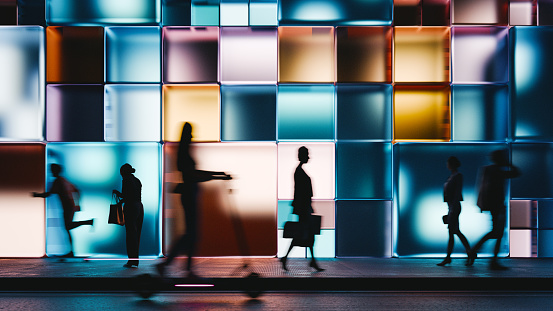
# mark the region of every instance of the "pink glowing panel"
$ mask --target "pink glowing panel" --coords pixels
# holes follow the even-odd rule
[[[312,206],[314,210],[314,214],[321,215],[321,229],[335,229],[335,200],[312,200]]]
[[[532,230],[528,229],[529,230],[509,230],[509,245],[510,257],[526,258],[527,257],[534,257],[532,249],[534,244],[532,234]]]
[[[0,161],[2,178],[0,178],[0,257],[42,257],[45,253],[45,199],[31,197],[31,192],[43,192],[45,188],[45,148],[43,144],[0,144]]]
[[[217,82],[218,72],[218,51],[219,31],[219,27],[163,27],[163,82],[168,83],[211,82]]]
[[[508,0],[451,0],[451,8],[452,24],[467,24],[490,25],[507,25],[508,15]]]
[[[294,189],[294,172],[299,163],[298,158],[298,150],[301,146],[305,146],[309,151],[309,162],[303,165],[303,169],[310,177],[312,181],[313,193],[313,199],[334,199],[335,195],[335,147],[333,143],[309,143],[305,144],[297,143],[278,143],[278,198],[282,200],[289,200],[293,199]]]
[[[509,5],[509,25],[516,26],[526,25],[527,26],[537,25],[537,0],[511,0]]]
[[[221,30],[221,49],[220,53],[221,75],[221,82],[226,84],[237,83],[275,84],[277,80],[277,57],[278,45],[277,28],[261,28],[239,27],[223,27]]]
[[[508,83],[508,27],[452,27],[452,75],[453,83],[461,84],[488,83]]]

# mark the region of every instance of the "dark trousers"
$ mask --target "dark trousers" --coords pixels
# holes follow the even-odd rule
[[[494,255],[493,260],[497,260],[498,254],[500,249],[501,243],[504,233],[506,222],[506,214],[505,209],[499,209],[491,212],[493,226],[492,230],[488,233],[474,246],[473,251],[476,254],[478,250],[488,239],[496,239],[496,242],[494,250]]]
[[[138,202],[132,202],[130,203],[125,203],[123,211],[124,211],[125,222],[126,238],[126,244],[127,254],[129,259],[128,264],[138,265],[139,250],[140,238],[144,215],[144,211],[142,203]]]
[[[197,204],[197,189],[195,185],[189,189],[185,189],[181,195],[181,204],[183,205],[186,229],[185,227],[186,233],[180,237],[178,241],[172,246],[166,259],[165,264],[169,264],[173,261],[175,257],[182,253],[186,253],[188,255],[188,259],[186,267],[186,270],[190,271],[192,266],[192,259],[195,254],[198,236],[198,225],[197,223],[198,219]]]

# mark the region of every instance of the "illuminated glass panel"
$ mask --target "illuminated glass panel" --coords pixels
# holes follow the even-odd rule
[[[391,49],[392,27],[336,27],[336,34],[337,66],[337,82],[372,82],[391,83]]]
[[[537,229],[536,213],[537,215],[537,201],[529,200],[510,200],[510,229]]]
[[[161,139],[161,89],[160,85],[105,85],[105,141],[152,141],[159,142]]]
[[[293,199],[294,195],[294,173],[299,163],[298,156],[298,150],[301,146],[305,146],[309,152],[309,161],[302,166],[304,170],[312,180],[313,194],[313,199],[334,199],[335,195],[334,188],[335,190],[335,148],[333,143],[278,143],[278,198],[282,200]]]
[[[321,229],[335,229],[335,200],[312,200],[312,207],[314,211],[313,214],[321,216]],[[278,206],[277,225],[278,229],[283,229],[285,222],[290,221],[298,221],[298,215],[292,214],[293,208],[291,205],[292,200],[278,200]]]
[[[514,140],[553,141],[553,126],[550,115],[550,107],[551,97],[550,90],[551,73],[550,69],[553,65],[553,60],[548,53],[553,47],[553,28],[545,27],[530,27],[518,26],[512,28],[510,37],[513,48],[511,58],[511,97]]]
[[[53,85],[47,85],[46,116],[46,137],[48,141],[104,141],[104,85]]]
[[[538,0],[538,25],[553,25],[553,1],[549,0]]]
[[[394,19],[393,21],[395,26],[421,26],[421,0],[393,0],[394,8]]]
[[[46,78],[48,83],[104,83],[104,27],[55,27],[51,26],[46,29]]]
[[[392,195],[392,147],[391,143],[370,143],[360,142],[350,143],[338,142],[336,145],[336,187],[337,199],[390,199]]]
[[[244,27],[221,27],[220,61],[221,82],[227,84],[235,83],[250,84],[256,83],[276,84],[278,75],[277,68],[277,59],[278,44],[277,29],[272,27],[270,28],[258,27],[254,28]]]
[[[509,4],[509,25],[515,26],[518,25],[524,25],[528,26],[537,25],[537,0],[511,0]]]
[[[249,13],[250,11],[249,20],[249,24],[252,26],[278,26],[278,22],[277,17],[278,7],[277,0],[249,0]]]
[[[549,143],[529,143],[527,144],[517,143],[512,145],[512,158],[513,164],[521,170],[521,176],[510,181],[512,185],[511,198],[537,198],[542,199],[549,198],[553,198],[553,163],[551,160],[553,156],[553,145]]]
[[[163,26],[191,26],[191,0],[162,0],[162,22],[161,20]]]
[[[226,141],[254,141],[259,140],[272,141],[276,141],[276,85],[262,86],[233,86],[221,85],[221,140]]]
[[[460,84],[463,83],[508,83],[508,54],[509,50],[508,41],[508,27],[452,27],[452,82]]]
[[[248,26],[249,20],[249,9],[248,0],[220,0],[220,26]]]
[[[450,26],[450,0],[422,0],[422,26]]]
[[[335,57],[334,34],[334,28],[330,27],[278,27],[279,42],[278,59],[278,74],[279,82],[334,82],[335,76],[334,67]]]
[[[479,170],[483,166],[491,164],[486,155],[495,150],[505,148],[506,144],[469,144],[447,143],[396,143],[394,147],[394,255],[401,257],[441,257],[445,256],[448,240],[448,228],[442,221],[442,215],[447,214],[448,210],[447,204],[443,202],[443,185],[451,173],[446,166],[447,159],[451,156],[456,156],[462,164],[458,171],[463,175],[463,192],[462,211],[459,218],[461,231],[472,245],[491,230],[491,217],[489,213],[482,213],[476,205],[477,197],[477,179]],[[490,256],[496,243],[485,243],[479,252],[478,257]],[[458,239],[455,243],[454,256],[467,256],[464,248]],[[504,235],[504,244],[499,252],[502,257],[508,254],[508,236]]]
[[[25,1],[17,1],[17,25],[38,25],[46,27],[45,12],[45,0],[27,0]]]
[[[219,31],[218,27],[163,27],[163,83],[209,82],[217,82],[218,70],[218,51]]]
[[[44,192],[45,170],[44,166],[45,152],[45,146],[41,144],[0,144],[0,163],[2,163],[2,178],[0,178],[0,246],[0,257],[42,257],[45,253],[45,229],[44,200],[39,198],[33,198],[30,192]]]
[[[117,83],[125,83],[142,82],[159,83],[161,80],[161,36],[159,27],[106,27],[106,82]]]
[[[382,257],[391,257],[392,253],[391,247],[392,243],[392,201],[369,201],[355,200],[347,201],[337,200],[336,219],[337,223],[336,236],[336,253],[337,257],[357,257],[361,256]]]
[[[283,257],[287,252],[289,247],[292,240],[293,239],[287,238],[283,238],[283,230],[279,228],[278,233],[278,248],[277,257]],[[306,258],[308,249],[305,247],[297,247],[296,245],[288,255],[288,258]]]
[[[72,0],[46,0],[46,19],[49,25],[80,25],[101,24],[105,25],[116,24],[158,24],[161,20],[161,13],[160,0],[127,0],[107,1],[85,0],[74,1]]]
[[[508,0],[451,0],[451,11],[452,24],[467,24],[490,25],[507,25],[508,17]]]
[[[220,0],[191,0],[191,26],[219,26],[219,12]]]
[[[200,183],[199,205],[201,229],[199,233],[201,237],[198,247],[198,256],[231,256],[244,255],[237,247],[236,225],[242,224],[250,254],[256,256],[274,256],[277,252],[277,148],[275,143],[201,143],[192,145],[191,152],[198,170],[223,171],[235,177],[230,181],[216,180]],[[172,193],[171,183],[180,182],[180,174],[176,168],[176,154],[179,144],[169,143],[164,145],[164,179],[166,183],[164,212],[165,250],[170,246],[178,235],[183,232],[183,211],[178,194]],[[239,223],[233,223],[236,219]]]
[[[452,85],[452,139],[455,141],[504,141],[508,138],[509,102],[508,86],[504,85]]]
[[[330,141],[334,139],[334,85],[279,85],[277,97],[278,140],[323,140]]]
[[[316,258],[336,258],[335,248],[336,242],[335,234],[335,230],[327,230],[321,229],[320,234],[315,236],[314,250]],[[307,258],[311,258],[311,254],[309,250],[306,251]]]
[[[537,239],[538,257],[553,257],[553,230],[538,230],[537,235]]]
[[[450,134],[449,90],[449,86],[431,86],[425,87],[395,86],[394,93],[394,140],[399,141],[426,140],[431,140],[438,141],[449,140]]]
[[[394,44],[394,76],[395,82],[449,82],[449,43],[450,32],[449,27],[395,27]]]
[[[553,200],[538,200],[537,203],[537,226],[539,230],[548,229],[553,229]]]
[[[358,25],[362,26],[377,25],[391,25],[392,19],[393,1],[389,0],[376,0],[368,1],[346,0],[283,0],[278,1],[279,7],[279,25]]]
[[[338,84],[337,89],[337,138],[340,140],[383,140],[390,141],[392,138],[392,85],[344,85]]]
[[[0,76],[0,141],[25,141],[29,140],[38,141],[43,140],[44,112],[44,33],[42,28],[37,26],[26,26],[10,27],[0,27]]]
[[[180,141],[182,126],[185,122],[190,122],[193,126],[193,141],[220,141],[220,89],[219,85],[163,85],[163,141]]]
[[[534,239],[533,239],[535,230],[509,230],[509,240],[510,250],[509,256],[512,258],[523,258],[536,257],[533,253]]]
[[[121,177],[119,171],[121,165],[129,162],[136,170],[135,176],[142,182],[142,201],[144,208],[144,219],[141,233],[140,248],[140,256],[159,256],[161,249],[161,230],[160,226],[161,196],[161,146],[157,143],[49,143],[47,147],[47,165],[54,163],[60,164],[63,168],[62,175],[77,187],[80,192],[80,202],[81,211],[76,213],[74,217],[75,221],[94,219],[94,229],[90,230],[90,226],[82,226],[71,230],[75,256],[108,255],[126,256],[125,237],[125,227],[107,223],[112,190],[117,189],[121,192]],[[63,217],[61,213],[61,205],[58,196],[52,196],[46,199],[47,230],[46,249],[47,255],[58,255],[67,253],[69,249],[66,234],[63,228]],[[53,181],[52,175],[48,173],[48,183]]]

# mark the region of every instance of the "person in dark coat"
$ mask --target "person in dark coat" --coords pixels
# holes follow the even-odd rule
[[[451,174],[444,185],[444,189],[443,193],[444,199],[448,206],[448,213],[446,219],[448,225],[449,237],[447,249],[447,254],[444,260],[436,265],[440,266],[444,266],[451,263],[451,255],[453,250],[455,238],[454,236],[457,235],[461,241],[467,253],[467,257],[470,253],[470,246],[467,239],[461,232],[459,226],[459,216],[461,212],[461,201],[463,201],[462,191],[463,181],[463,175],[457,171],[461,164],[457,157],[452,156],[447,159],[447,167],[451,172]]]
[[[310,220],[313,210],[311,203],[313,194],[311,179],[305,172],[302,166],[309,161],[309,154],[308,150],[304,145],[298,149],[298,158],[300,162],[295,171],[294,176],[294,198],[292,203],[293,209],[292,213],[298,215],[300,228],[300,236],[293,238],[289,248],[285,256],[280,259],[283,269],[287,271],[287,258],[294,246],[298,246],[309,247],[311,254],[311,258],[310,267],[311,267],[318,271],[322,271],[325,269],[319,267],[316,261],[313,247],[314,245],[315,236],[310,227]]]
[[[122,184],[122,191],[114,190],[113,191],[121,200],[123,204],[123,212],[125,221],[126,239],[126,246],[127,254],[129,259],[123,267],[130,268],[138,268],[139,262],[139,249],[141,232],[144,215],[144,209],[141,200],[141,193],[142,185],[139,179],[134,176],[135,170],[130,164],[126,163],[120,167],[120,173],[123,179]]]
[[[492,218],[492,230],[483,237],[473,248],[469,256],[469,265],[472,265],[477,256],[477,252],[482,245],[489,239],[496,239],[494,255],[490,264],[490,269],[495,270],[505,270],[506,268],[498,263],[498,255],[504,233],[506,221],[505,184],[506,179],[518,177],[520,173],[519,169],[509,163],[507,150],[496,150],[491,153],[490,157],[493,164],[483,167],[481,174],[482,178],[477,203],[482,211],[490,211]]]

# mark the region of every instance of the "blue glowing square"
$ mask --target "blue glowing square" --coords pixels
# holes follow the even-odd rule
[[[380,199],[389,200],[392,196],[392,147],[391,143],[345,142],[338,142],[336,146],[336,190],[338,199]]]
[[[391,257],[392,225],[392,201],[387,201],[337,200],[336,221],[336,257],[357,257],[361,256],[382,257]]]
[[[140,256],[158,257],[161,252],[161,232],[160,221],[161,199],[161,146],[157,143],[49,143],[46,148],[47,156],[46,160],[47,164],[56,163],[63,167],[62,175],[78,188],[80,192],[80,212],[75,213],[74,221],[95,219],[93,232],[86,225],[71,230],[75,255],[80,256],[91,256],[95,255],[106,256],[126,256],[125,237],[125,227],[107,223],[112,190],[116,189],[121,191],[121,177],[119,171],[122,164],[129,163],[137,170],[134,174],[142,183],[142,201],[144,208],[144,218],[140,242]],[[47,255],[60,255],[68,252],[67,235],[63,229],[63,218],[61,214],[61,205],[58,196],[47,197],[46,207],[47,225],[46,249]],[[47,178],[49,184],[54,180],[50,173]]]
[[[249,0],[249,13],[250,11],[249,20],[249,24],[252,26],[278,26],[278,21],[277,17],[278,13],[278,5],[277,0]]]
[[[508,87],[504,85],[452,85],[452,137],[453,141],[504,141],[508,138],[509,100]]]
[[[314,250],[316,258],[332,258],[336,257],[335,246],[336,243],[335,230],[332,229],[320,230],[320,235],[315,236]],[[307,258],[311,258],[311,254],[310,251],[307,251]]]
[[[512,159],[513,165],[517,166],[521,171],[521,176],[512,180],[511,185],[511,198],[546,199],[553,198],[553,164],[551,160],[553,156],[553,144],[549,143],[514,143],[512,146]]]
[[[45,38],[43,28],[38,26],[6,26],[0,28],[0,95],[0,141],[41,141],[44,137],[44,83],[45,79],[44,56],[44,42]]]
[[[219,12],[220,0],[192,0],[191,7],[191,26],[219,26]]]
[[[553,257],[553,230],[549,229],[550,230],[538,230],[537,233],[537,242],[538,253],[538,257]]]
[[[249,18],[249,6],[248,4],[249,0],[220,0],[220,26],[248,26]]]
[[[551,68],[553,68],[553,60],[549,53],[553,48],[553,28],[547,27],[530,27],[519,26],[511,28],[510,36],[512,49],[511,66],[511,93],[513,138],[517,141],[553,141],[553,122],[551,122],[550,104],[551,98],[550,90],[551,86]]]
[[[334,85],[279,85],[277,97],[278,141],[314,140],[323,141],[332,141],[334,138]]]
[[[541,230],[542,229],[553,229],[553,200],[539,200],[537,203],[537,228]]]
[[[106,82],[111,83],[159,83],[161,80],[161,42],[160,27],[106,27]]]
[[[84,26],[93,24],[96,25],[152,25],[161,23],[161,6],[160,0],[129,0],[107,1],[85,0],[73,1],[75,0],[46,0],[46,20],[49,25],[67,25]]]
[[[191,26],[191,0],[162,0],[162,26]]]
[[[491,217],[489,213],[481,213],[480,208],[476,206],[478,192],[477,181],[481,166],[489,165],[488,155],[494,150],[506,148],[507,144],[491,143],[482,144],[468,143],[395,143],[394,148],[394,248],[394,255],[401,257],[441,257],[445,256],[448,241],[448,228],[442,221],[442,216],[448,213],[448,206],[443,200],[443,185],[451,174],[446,165],[447,159],[451,156],[455,156],[462,162],[459,171],[463,175],[462,210],[459,219],[461,231],[472,245],[491,230]],[[493,253],[494,243],[485,243],[478,256],[486,257]],[[465,250],[460,242],[455,242],[454,256],[465,256]],[[501,256],[508,254],[508,246],[503,245],[500,251]]]
[[[262,86],[235,86],[221,85],[221,137],[223,141],[276,141],[276,85]]]
[[[161,86],[157,84],[155,85],[105,85],[105,141],[152,141],[157,142],[161,140]]]
[[[391,141],[392,137],[392,85],[337,85],[337,140],[376,140]]]
[[[292,200],[279,200],[278,202],[277,213],[277,229],[284,229],[284,224],[288,221],[298,221],[298,216],[294,214],[292,214],[293,207],[291,206]]]

